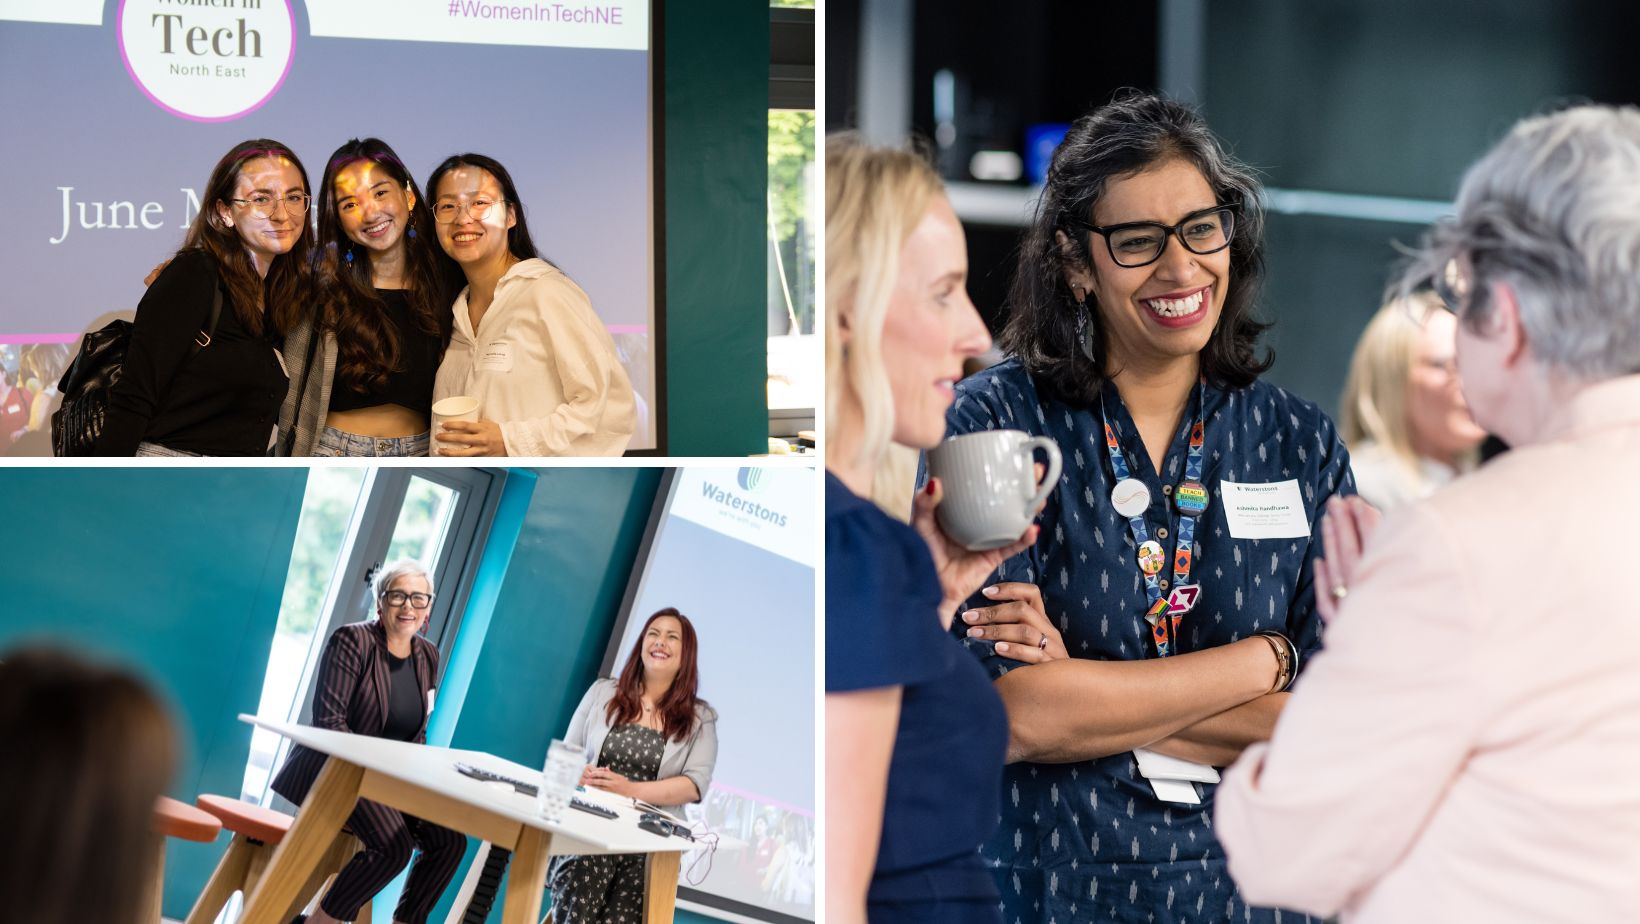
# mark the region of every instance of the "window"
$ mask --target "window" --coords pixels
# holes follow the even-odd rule
[[[814,410],[824,393],[821,333],[817,328],[815,234],[820,225],[815,157],[814,74],[814,13],[812,0],[779,0],[771,4],[770,98],[768,119],[767,264],[767,396],[771,435],[789,438],[814,427]]]

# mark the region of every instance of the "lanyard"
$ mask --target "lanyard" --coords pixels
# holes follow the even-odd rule
[[[1179,623],[1186,612],[1193,607],[1200,589],[1188,583],[1193,564],[1193,549],[1196,520],[1207,507],[1208,495],[1201,481],[1203,463],[1205,384],[1204,377],[1198,382],[1198,410],[1190,432],[1184,480],[1174,487],[1174,504],[1180,515],[1175,535],[1173,562],[1173,585],[1169,596],[1163,597],[1159,577],[1165,559],[1161,544],[1150,539],[1144,515],[1150,504],[1149,488],[1143,482],[1132,477],[1108,418],[1101,392],[1101,413],[1107,449],[1116,482],[1111,499],[1119,513],[1126,515],[1135,545],[1137,562],[1144,580],[1148,602],[1146,615],[1159,656],[1165,657],[1176,651]]]

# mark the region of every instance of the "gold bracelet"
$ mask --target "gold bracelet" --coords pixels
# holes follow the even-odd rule
[[[1272,693],[1285,691],[1291,683],[1293,678],[1293,660],[1286,639],[1271,631],[1260,631],[1257,635],[1265,639],[1277,661],[1278,669],[1276,680],[1269,692]]]

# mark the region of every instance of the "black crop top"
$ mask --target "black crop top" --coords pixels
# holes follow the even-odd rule
[[[386,303],[388,316],[400,345],[398,368],[390,373],[382,385],[361,391],[344,385],[338,380],[331,391],[328,411],[348,411],[388,404],[397,404],[424,415],[430,415],[434,379],[442,346],[439,335],[423,333],[413,322],[408,294],[405,290],[376,289],[376,294]]]

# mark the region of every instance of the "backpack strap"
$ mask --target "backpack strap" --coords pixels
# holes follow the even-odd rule
[[[223,301],[221,290],[221,283],[219,278],[213,289],[213,299],[206,326],[197,333],[189,354],[191,356],[203,348],[210,345],[219,320]]]

